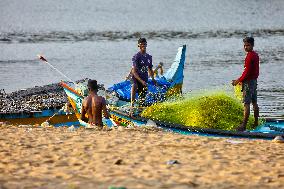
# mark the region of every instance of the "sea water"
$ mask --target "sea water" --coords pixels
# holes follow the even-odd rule
[[[258,88],[260,112],[260,116],[272,116],[280,117],[284,115],[284,45],[284,1],[280,0],[269,1],[261,0],[242,1],[238,0],[219,1],[215,0],[209,2],[205,0],[170,1],[157,0],[153,1],[123,0],[118,1],[112,0],[101,1],[97,0],[76,1],[64,0],[59,1],[41,0],[27,0],[23,2],[15,0],[0,0],[0,88],[8,92],[24,88],[48,84],[65,80],[62,76],[48,66],[37,59],[37,54],[43,54],[53,66],[74,80],[89,78],[96,79],[107,87],[114,83],[123,80],[131,68],[131,57],[138,51],[137,40],[140,36],[146,37],[148,41],[147,51],[153,56],[154,66],[163,61],[165,70],[169,68],[180,45],[187,44],[186,62],[184,72],[184,79],[183,92],[190,92],[201,89],[210,89],[222,86],[229,86],[232,80],[237,78],[242,74],[245,54],[242,41],[243,36],[251,35],[255,36],[255,49],[260,55],[260,76],[258,80]]]

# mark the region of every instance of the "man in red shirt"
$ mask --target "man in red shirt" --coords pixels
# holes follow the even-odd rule
[[[242,83],[243,98],[244,108],[244,118],[242,123],[237,129],[238,131],[242,131],[246,130],[246,126],[249,118],[250,112],[250,103],[254,104],[253,105],[254,115],[255,122],[254,120],[254,127],[258,126],[259,108],[257,102],[257,79],[259,75],[259,58],[258,54],[254,51],[253,52],[254,42],[254,38],[252,37],[247,37],[243,39],[244,45],[244,49],[247,53],[245,60],[244,69],[243,73],[242,73],[241,77],[236,80],[233,80],[232,83],[233,86],[237,85],[238,83]]]

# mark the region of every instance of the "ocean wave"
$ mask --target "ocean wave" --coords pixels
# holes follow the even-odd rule
[[[244,30],[235,30],[229,31],[225,30],[209,31],[200,32],[186,31],[152,31],[138,32],[116,31],[107,31],[99,32],[95,31],[79,32],[70,32],[60,31],[56,32],[36,33],[13,32],[9,33],[0,33],[0,43],[31,43],[54,42],[65,42],[90,41],[94,41],[105,40],[109,41],[124,40],[129,40],[136,39],[142,36],[148,39],[168,39],[166,40],[174,39],[178,39],[219,38],[223,38],[242,37],[248,35],[252,35],[255,37],[281,36],[284,36],[284,29],[259,29],[250,31]]]
[[[22,63],[30,63],[28,64],[33,63],[38,63],[38,60],[32,59],[34,60],[29,59],[31,60],[23,60],[17,59],[19,60],[14,59],[16,60],[0,60],[0,64],[7,64]]]

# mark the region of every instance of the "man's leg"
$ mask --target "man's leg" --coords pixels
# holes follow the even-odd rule
[[[257,102],[257,80],[253,80],[255,81],[252,81],[252,101],[254,113],[254,123],[253,127],[256,128],[258,125],[259,109]]]
[[[250,112],[250,104],[246,104],[245,102],[244,107],[244,116],[242,124],[236,129],[239,131],[244,131],[246,130],[246,126],[249,118]]]
[[[251,95],[249,82],[244,82],[242,83],[243,99],[244,106],[243,119],[242,123],[237,129],[237,131],[244,131],[246,130],[246,126],[249,118],[250,112]]]
[[[131,88],[131,105],[133,108],[135,99],[137,88],[135,84],[133,84]]]
[[[138,93],[139,100],[139,106],[145,107],[146,105],[146,100],[147,88],[143,86],[140,86],[142,87],[138,90],[139,92],[138,91],[139,95]]]
[[[131,117],[133,114],[133,110],[136,94],[137,88],[137,84],[133,83],[132,87],[131,88],[131,102],[130,113],[129,113]]]
[[[255,129],[258,125],[258,121],[259,113],[259,108],[257,103],[253,103],[254,117],[254,125],[253,125]]]

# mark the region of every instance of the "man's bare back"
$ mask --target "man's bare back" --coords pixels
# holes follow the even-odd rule
[[[102,119],[102,110],[104,113],[104,115],[107,119],[108,117],[108,113],[106,107],[106,102],[104,98],[95,94],[91,94],[83,100],[82,111],[82,120],[86,121],[88,120],[88,122],[88,123],[93,124],[99,126],[103,126]],[[87,114],[88,114],[88,118],[87,120],[86,115]]]

